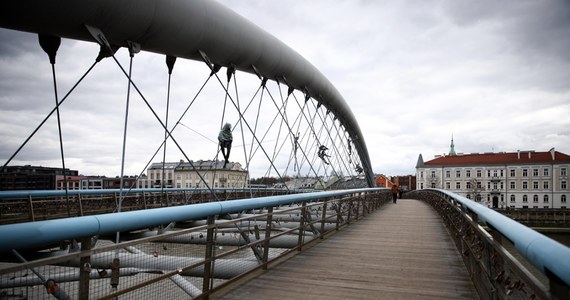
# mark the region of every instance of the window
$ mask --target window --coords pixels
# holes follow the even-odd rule
[[[523,195],[523,203],[527,203],[528,201],[528,196],[527,195]]]
[[[423,171],[420,171],[420,178],[424,179],[422,178],[424,177],[423,174],[424,174]]]
[[[528,189],[528,182],[524,181],[522,183],[522,187],[524,190]]]
[[[548,195],[544,195],[543,197],[543,201],[544,203],[548,203],[549,202],[549,198]]]
[[[544,181],[543,184],[543,188],[545,189],[549,189],[549,182],[548,181]]]
[[[504,188],[504,182],[500,182],[500,189],[503,190]]]
[[[487,182],[487,189],[491,189],[491,182]]]
[[[516,182],[515,181],[511,181],[510,184],[510,189],[516,189]]]
[[[422,183],[420,183],[420,189],[424,189],[424,184]]]
[[[451,177],[450,172],[450,170],[446,170],[445,176],[446,178],[450,178]]]
[[[527,169],[523,169],[523,177],[527,177],[528,175],[528,170]]]
[[[431,183],[431,188],[436,188],[436,186],[434,182]]]
[[[515,177],[516,176],[516,172],[515,169],[510,169],[510,177]]]
[[[431,172],[431,178],[435,178],[435,172],[433,169]]]
[[[566,203],[567,199],[566,201],[566,195],[562,195],[561,198],[561,203]]]
[[[503,177],[504,175],[504,170],[500,170],[500,177]]]
[[[534,203],[538,203],[538,195],[534,195],[533,197],[533,201]]]
[[[480,178],[481,176],[481,170],[477,170],[476,173],[477,178]]]
[[[543,175],[545,176],[549,176],[549,169],[548,168],[544,168],[543,171]]]
[[[479,190],[480,188],[481,190],[482,186],[480,181],[477,181],[477,185],[476,185]]]
[[[491,170],[487,170],[487,177],[491,177]]]
[[[563,176],[567,176],[567,169],[564,167],[563,166],[560,170],[560,175]]]
[[[515,195],[511,195],[510,198],[510,202],[515,202],[515,198],[516,200]]]
[[[456,170],[456,178],[460,178],[461,176],[461,171],[460,170]]]
[[[498,173],[497,175],[497,170],[493,170],[493,177],[497,177]]]
[[[446,182],[446,189],[448,190],[452,189],[450,187],[450,182]]]
[[[538,181],[534,181],[533,184],[533,189],[538,189],[539,185]]]
[[[466,177],[469,178],[471,177],[471,170],[466,170]]]
[[[466,189],[471,189],[471,182],[466,182]]]
[[[456,188],[457,190],[461,189],[461,182],[456,182]]]
[[[549,207],[550,206],[546,205],[542,207],[548,209]]]
[[[539,173],[539,169],[533,169],[533,176],[537,177]]]
[[[563,190],[567,189],[567,182],[565,181],[561,181],[561,189],[565,189]]]

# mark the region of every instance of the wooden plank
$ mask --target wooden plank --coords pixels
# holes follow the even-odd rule
[[[408,199],[400,199],[397,204],[389,204],[358,222],[346,228],[319,244],[270,269],[254,279],[222,295],[219,299],[479,299],[461,258],[437,213],[426,204],[420,201]]]

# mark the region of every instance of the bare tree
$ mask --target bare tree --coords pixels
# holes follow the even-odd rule
[[[483,186],[482,181],[481,181],[474,178],[470,180],[469,179],[467,191],[468,189],[468,197],[470,197],[477,202],[481,202],[481,194],[484,190],[485,192],[485,187]]]

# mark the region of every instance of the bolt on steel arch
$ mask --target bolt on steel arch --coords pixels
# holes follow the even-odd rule
[[[64,96],[58,95],[55,68],[52,67],[56,102],[54,108],[6,163],[11,161],[48,118],[57,118],[60,138],[60,150],[64,167],[66,149],[61,141],[65,128],[60,121],[65,118],[65,102],[81,91],[73,91],[102,60],[114,62],[119,78],[123,78],[127,91],[124,121],[122,154],[124,159],[128,135],[137,134],[128,131],[129,106],[140,105],[147,110],[148,120],[162,131],[149,153],[150,161],[168,161],[166,148],[179,150],[177,156],[189,161],[199,159],[223,160],[216,139],[217,133],[226,122],[232,124],[233,144],[230,160],[240,162],[250,173],[251,177],[271,176],[276,177],[322,177],[327,178],[364,175],[369,186],[374,186],[373,174],[366,144],[356,119],[347,103],[333,85],[315,67],[293,50],[266,32],[217,2],[209,0],[183,1],[145,1],[131,0],[121,1],[105,0],[84,2],[70,1],[39,1],[23,0],[6,2],[0,5],[0,27],[39,34],[41,47],[47,52],[53,67],[61,38],[98,43],[100,51],[92,66],[85,66],[86,72]],[[165,56],[168,77],[166,101],[158,105],[148,97],[136,66],[137,55],[141,51]],[[177,77],[176,58],[198,61],[203,84],[183,99],[170,99],[171,77]],[[195,133],[194,138],[207,143],[198,145],[185,138],[189,132]],[[196,147],[214,149],[206,154],[196,154]],[[206,114],[208,122],[201,121]]]

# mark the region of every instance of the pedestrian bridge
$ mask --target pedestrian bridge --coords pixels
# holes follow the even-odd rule
[[[492,210],[460,196],[442,190],[430,190],[407,193],[409,199],[401,199],[394,205],[387,189],[354,189],[337,191],[313,192],[194,204],[4,225],[0,226],[0,249],[3,259],[0,271],[0,290],[5,296],[37,299],[50,294],[59,299],[108,299],[119,297],[125,299],[186,298],[239,299],[248,298],[269,299],[277,296],[315,299],[336,297],[353,299],[386,298],[464,298],[567,299],[570,264],[564,257],[570,257],[570,249]]]
[[[239,285],[226,293],[219,299],[415,299],[479,299],[478,295],[460,254],[448,233],[442,220],[427,203],[413,199],[401,199],[395,204],[387,204],[352,226],[347,227],[320,243],[302,252],[253,279]]]
[[[453,298],[511,299],[555,298],[568,299],[570,252],[567,248],[491,210],[442,190],[419,191],[392,205],[389,190],[375,188],[374,175],[365,139],[348,103],[322,73],[292,49],[232,11],[211,0],[176,1],[102,0],[86,2],[19,0],[0,3],[0,27],[11,30],[15,40],[32,37],[37,49],[26,47],[20,59],[44,60],[30,78],[17,83],[27,92],[19,95],[0,90],[8,110],[13,104],[26,103],[29,109],[41,107],[47,114],[26,122],[28,136],[13,136],[5,142],[2,173],[12,165],[29,164],[28,158],[39,152],[51,163],[60,156],[63,176],[71,162],[86,161],[94,165],[93,156],[82,157],[90,148],[98,149],[97,156],[120,157],[120,191],[73,191],[64,175],[61,191],[0,193],[0,298],[42,299],[51,296],[62,299],[156,299],[274,297],[278,295],[302,298]],[[251,189],[233,189],[224,169],[199,170],[191,161],[201,159],[218,164],[220,148],[214,139],[225,122],[232,124],[234,149],[229,160],[240,163],[249,176],[279,178],[316,178],[320,192],[289,187],[263,195]],[[161,174],[149,179],[158,190],[124,187],[125,169],[136,169],[139,180],[153,161],[163,161]],[[82,41],[92,47],[92,65],[69,57],[57,50],[69,40]],[[107,128],[94,121],[103,116],[124,126],[91,139],[64,143],[65,136],[88,137],[94,128]],[[189,164],[197,181],[178,181],[164,163],[181,160]],[[147,71],[137,65],[140,53],[158,55],[165,60],[164,72]],[[124,99],[124,105],[107,105],[105,112],[94,118],[87,109],[107,98]],[[332,183],[362,177],[367,187],[331,190]],[[16,59],[7,62],[14,71],[21,61]],[[177,59],[191,60],[194,65],[176,63]],[[45,98],[52,93],[55,100],[52,107]],[[102,79],[110,79],[112,84],[101,88]],[[128,159],[142,153],[145,161]],[[108,151],[118,143],[122,145],[120,151]],[[164,91],[162,100],[155,90]],[[115,89],[122,81],[125,89]],[[59,144],[51,143],[57,135]]]

